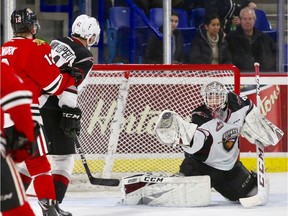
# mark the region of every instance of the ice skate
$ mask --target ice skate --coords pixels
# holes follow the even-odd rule
[[[58,202],[55,206],[56,211],[57,211],[60,216],[72,216],[72,213],[65,211],[60,208]]]
[[[38,202],[42,210],[43,214],[43,216],[60,216],[56,210],[55,206],[56,202],[55,200],[47,199],[45,198],[38,201]]]

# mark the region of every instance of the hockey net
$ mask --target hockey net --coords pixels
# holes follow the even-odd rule
[[[239,69],[231,65],[94,65],[93,69],[83,82],[78,104],[82,111],[81,133],[79,140],[93,176],[105,178],[121,178],[130,174],[151,172],[169,175],[178,172],[180,164],[184,157],[181,149],[173,148],[160,144],[154,133],[154,127],[160,112],[166,109],[175,111],[188,121],[192,110],[204,102],[200,94],[200,90],[203,84],[216,80],[225,84],[228,90],[239,93],[240,85]],[[72,182],[89,182],[81,161],[80,156],[76,153]]]

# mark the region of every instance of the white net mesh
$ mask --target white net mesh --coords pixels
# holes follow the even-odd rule
[[[225,84],[228,90],[234,90],[234,75],[237,71],[231,66],[220,66],[208,67],[204,65],[198,67],[191,65],[168,66],[154,65],[148,66],[118,65],[108,66],[95,66],[86,80],[78,102],[83,114],[81,123],[82,127],[79,140],[85,154],[88,164],[93,176],[108,178],[119,178],[131,174],[147,172],[171,174],[178,172],[179,166],[183,158],[183,150],[162,145],[158,142],[154,133],[154,127],[160,112],[167,109],[177,112],[189,121],[192,110],[204,102],[200,94],[201,85],[216,80]],[[84,182],[87,177],[80,158],[76,153],[73,179],[80,179]]]

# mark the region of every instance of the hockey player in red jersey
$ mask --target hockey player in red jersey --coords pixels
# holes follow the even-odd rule
[[[78,107],[77,100],[77,94],[78,90],[76,86],[72,86],[66,90],[59,96],[50,96],[45,104],[41,109],[41,115],[43,119],[44,125],[50,145],[49,157],[52,165],[52,174],[54,181],[57,201],[60,203],[63,201],[71,176],[74,164],[74,159],[73,155],[75,152],[74,139],[72,134],[74,130],[79,136],[80,130],[80,125],[81,111]],[[52,51],[52,56],[57,66],[61,67],[69,65],[77,68],[83,71],[86,76],[92,68],[94,59],[92,54],[89,49],[93,44],[98,43],[100,34],[100,29],[98,21],[94,18],[86,15],[80,15],[75,20],[72,26],[72,36],[54,39],[51,43]],[[59,208],[58,203],[56,206],[57,211],[62,215],[71,216],[72,214]],[[69,118],[68,113],[74,114],[74,116],[79,116],[79,118]]]
[[[214,81],[202,87],[202,95],[204,100],[204,104],[193,110],[192,113],[191,123],[184,121],[177,113],[170,111],[164,111],[160,114],[155,131],[157,136],[161,143],[173,146],[181,146],[185,154],[185,158],[180,166],[180,174],[187,176],[199,176],[208,175],[211,179],[211,186],[227,199],[233,201],[238,201],[242,198],[250,197],[257,194],[257,175],[248,171],[246,167],[241,163],[238,156],[240,152],[239,145],[239,136],[242,135],[252,143],[258,145],[259,141],[262,146],[276,145],[283,136],[283,132],[261,114],[253,103],[246,97],[240,97],[232,92],[228,92],[224,84]],[[266,189],[270,189],[267,184]]]
[[[61,94],[64,90],[70,86],[79,84],[83,78],[82,72],[74,68],[68,67],[61,70],[54,64],[51,55],[51,47],[46,42],[34,38],[40,26],[39,25],[36,15],[28,8],[21,10],[15,10],[11,16],[11,23],[14,34],[14,38],[4,43],[1,48],[2,58],[6,61],[14,68],[16,75],[20,77],[27,88],[33,93],[32,108],[32,115],[34,120],[43,125],[42,119],[40,115],[39,102],[38,98],[43,94],[52,95],[56,95]],[[34,188],[44,215],[50,216],[59,215],[55,209],[56,197],[53,179],[51,173],[51,167],[46,155],[47,151],[47,143],[42,129],[37,141],[38,145],[38,156],[26,159],[25,163],[30,174],[34,181]],[[9,134],[9,128],[6,128],[7,134]]]
[[[25,216],[34,216],[34,213],[27,200],[21,179],[16,169],[14,161],[19,162],[33,155],[35,147],[34,139],[34,125],[32,119],[31,109],[30,105],[32,102],[32,92],[25,89],[23,85],[15,75],[13,69],[5,63],[1,61],[1,68],[0,72],[1,78],[1,83],[0,87],[1,97],[0,103],[1,107],[1,132],[0,130],[1,138],[0,142],[1,162],[1,215],[6,216],[22,215]],[[4,112],[10,115],[15,124],[14,127],[13,139],[7,140],[3,129],[4,121]],[[35,134],[39,132],[35,130]]]

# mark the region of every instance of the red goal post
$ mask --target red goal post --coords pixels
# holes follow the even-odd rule
[[[157,140],[154,133],[154,127],[160,112],[166,109],[175,111],[188,120],[192,110],[204,102],[199,92],[203,84],[216,80],[225,84],[228,90],[240,93],[240,76],[239,71],[234,65],[94,65],[92,70],[81,86],[78,104],[82,111],[81,133],[79,138],[93,176],[108,178],[121,178],[126,175],[130,174],[150,172],[165,174],[172,174],[178,172],[179,166],[183,158],[183,150],[161,145]],[[80,157],[76,153],[73,178],[87,179]]]

